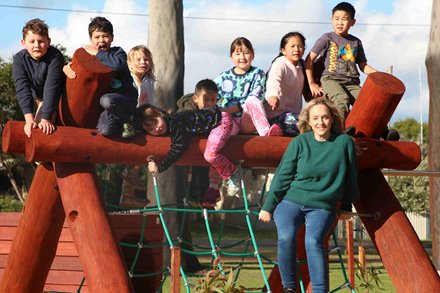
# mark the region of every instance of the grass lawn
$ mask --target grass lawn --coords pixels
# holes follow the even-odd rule
[[[226,271],[242,263],[243,267],[239,272],[238,279],[236,283],[236,288],[240,285],[248,289],[244,292],[261,292],[261,289],[264,285],[264,280],[262,274],[255,257],[248,257],[242,262],[240,257],[234,257],[222,256],[222,264]],[[375,270],[380,281],[380,288],[375,284],[369,291],[361,286],[365,282],[357,278],[355,280],[356,292],[396,292],[374,249],[369,249],[367,252],[367,266],[373,266],[379,269]],[[271,231],[255,231],[259,253],[273,260],[276,260],[276,231],[270,230]],[[337,253],[334,252],[330,254],[330,290],[333,290],[346,283]],[[247,236],[247,229],[226,226],[222,238],[221,246],[226,246]],[[192,222],[192,230],[193,242],[202,246],[208,246],[207,237],[203,223]],[[217,243],[220,227],[218,223],[213,223],[212,228],[214,242]],[[195,292],[194,287],[202,277],[195,277],[191,276],[187,278],[191,286],[191,292]],[[207,268],[212,268],[210,257],[199,257],[199,261]],[[228,250],[228,252],[244,252],[244,244]],[[264,262],[266,276],[269,277],[273,265]],[[164,284],[163,292],[170,292],[169,279]],[[349,288],[342,288],[336,292],[350,292]],[[182,280],[181,292],[187,292]],[[253,252],[253,248],[252,243],[250,243],[248,252]],[[345,268],[348,276],[347,265],[348,264],[344,263]],[[340,245],[345,241],[339,241]],[[344,260],[346,255],[343,255]]]

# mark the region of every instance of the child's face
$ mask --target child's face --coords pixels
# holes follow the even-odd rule
[[[97,49],[98,50],[107,51],[110,49],[112,41],[113,41],[113,36],[108,33],[99,31],[93,31],[92,34],[91,39],[90,37],[91,46]]]
[[[40,34],[35,34],[31,31],[28,31],[25,37],[21,42],[22,45],[27,51],[33,59],[38,60],[44,56],[47,52],[48,49],[50,45],[50,39],[48,36],[38,35]]]
[[[252,62],[254,58],[254,55],[251,50],[250,50],[245,46],[240,46],[242,47],[237,47],[230,57],[235,66],[235,72],[238,74],[243,74],[247,72],[250,68]]]
[[[167,124],[164,118],[159,116],[155,118],[153,123],[150,125],[144,125],[143,127],[147,132],[149,134],[154,136],[158,136],[163,135],[166,133],[167,129]]]
[[[297,65],[299,61],[302,57],[304,53],[305,48],[301,38],[298,36],[293,36],[288,39],[288,40],[283,49],[282,47],[281,53],[290,61],[295,65]]]
[[[140,75],[145,76],[151,69],[151,61],[144,53],[140,52],[135,52],[133,60],[129,65],[130,72],[136,75]]]
[[[337,10],[333,15],[331,20],[332,22],[333,29],[335,33],[341,36],[344,36],[348,34],[349,30],[355,23],[355,19],[352,19],[351,15],[347,12],[342,10]]]
[[[218,92],[201,90],[193,96],[193,100],[197,106],[199,108],[197,109],[211,108],[215,106],[217,102],[217,93]]]

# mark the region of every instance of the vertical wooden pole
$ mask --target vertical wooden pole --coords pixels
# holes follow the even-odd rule
[[[94,165],[88,164],[69,164],[55,163],[55,169],[62,200],[70,231],[76,247],[86,278],[90,292],[113,292],[115,293],[132,292],[130,281],[117,244],[113,236],[109,223],[108,217],[104,210],[99,188],[99,183],[95,173]]]
[[[354,255],[354,249],[353,228],[353,220],[351,219],[346,221],[345,220],[346,228],[346,240],[347,238],[346,245],[347,250],[348,272],[348,276],[350,284],[352,288],[355,288],[355,276]]]
[[[37,167],[33,180],[15,236],[10,248],[9,255],[0,284],[0,292],[42,292],[44,288],[45,282],[53,260],[55,256],[59,237],[61,233],[65,217],[60,198],[55,175],[51,164],[43,164]]]
[[[180,276],[181,256],[181,249],[177,247],[173,247],[172,249],[171,247],[171,292],[174,293],[180,293]]]

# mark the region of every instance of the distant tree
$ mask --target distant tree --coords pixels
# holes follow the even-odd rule
[[[15,97],[15,90],[14,83],[12,77],[12,62],[6,62],[0,58],[0,122],[3,124],[10,120],[23,120],[23,116],[18,104],[17,100]]]
[[[416,119],[412,118],[406,118],[408,119],[396,121],[393,125],[393,128],[397,130],[400,134],[401,136],[401,140],[405,140],[417,142],[418,144],[420,137],[420,124]],[[427,122],[422,124],[423,130],[423,142],[427,144],[428,130],[428,126]]]
[[[410,212],[414,212],[420,214],[426,214],[429,209],[429,178],[425,176],[389,176],[388,181],[395,194],[405,211]],[[422,161],[416,170],[426,170],[428,165],[427,148],[427,144],[423,144],[421,147],[422,153]]]

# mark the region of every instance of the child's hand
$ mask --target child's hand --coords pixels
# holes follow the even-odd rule
[[[34,121],[28,121],[30,122],[26,122],[24,126],[24,131],[27,136],[27,137],[31,137],[31,130],[37,128],[38,124]]]
[[[279,97],[275,96],[272,96],[267,99],[268,104],[270,105],[272,110],[274,110],[278,108],[279,106]]]
[[[259,220],[263,222],[270,222],[271,220],[271,213],[267,212],[268,211],[261,210],[259,214]]]
[[[309,84],[310,90],[312,94],[312,96],[316,98],[316,97],[320,97],[323,93],[323,91],[322,87],[321,87],[316,83],[314,82]]]
[[[55,131],[55,127],[50,121],[45,119],[41,119],[41,120],[38,124],[38,128],[42,130],[44,134],[50,134],[54,132]]]
[[[153,161],[149,161],[151,162],[148,162],[148,168],[151,173],[156,173],[158,172],[158,168],[157,164]]]
[[[73,63],[69,62],[68,61],[68,65],[67,63],[63,68],[63,71],[68,78],[71,79],[75,79],[76,77],[76,72],[71,68],[71,64]]]

